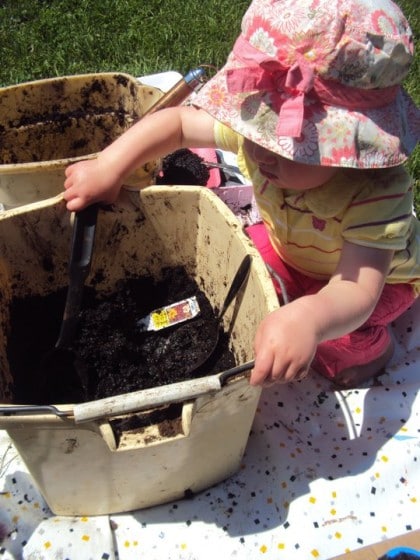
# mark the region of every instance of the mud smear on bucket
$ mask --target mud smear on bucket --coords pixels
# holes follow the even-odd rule
[[[74,403],[88,401],[185,380],[193,377],[188,371],[188,364],[198,360],[208,346],[210,352],[215,327],[216,315],[207,298],[183,267],[163,269],[161,281],[146,277],[122,280],[114,292],[105,296],[90,286],[85,289],[79,328],[71,348],[73,358],[55,366],[57,370],[54,376],[48,375],[48,386],[42,381],[47,378],[40,366],[43,354],[54,344],[60,324],[66,294],[65,290],[44,296],[33,296],[13,300],[11,308],[10,333],[7,350],[9,363],[14,379],[13,402],[23,404]],[[191,296],[196,296],[201,310],[200,314],[192,320],[160,331],[144,332],[136,324],[139,319],[157,308],[162,307]],[[228,334],[223,333],[216,351],[210,363],[206,363],[204,368],[194,371],[194,377],[212,374],[234,366],[235,360],[229,348]]]
[[[134,85],[126,76],[117,74],[106,79],[86,77],[86,85],[80,85],[80,90],[70,91],[72,80],[66,77],[50,81],[51,83],[36,82],[21,86],[17,93],[21,98],[15,118],[7,121],[5,126],[0,127],[0,143],[1,147],[0,164],[14,164],[38,162],[67,158],[78,157],[100,151],[108,145],[136,120],[140,117],[139,108],[135,108],[136,92]],[[48,100],[37,105],[37,89],[44,89]],[[35,97],[30,106],[31,95]]]

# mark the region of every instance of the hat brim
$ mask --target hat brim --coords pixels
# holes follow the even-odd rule
[[[420,135],[420,112],[406,92],[401,89],[394,100],[387,105],[371,109],[357,110],[321,104],[316,97],[307,96],[305,100],[304,121],[301,137],[297,138],[277,136],[276,130],[279,114],[273,106],[271,93],[262,91],[233,94],[228,91],[226,75],[229,68],[237,66],[230,56],[230,61],[198,92],[193,104],[203,109],[216,119],[250,140],[277,154],[294,161],[308,164],[365,169],[392,167],[404,163],[416,146]],[[378,90],[379,98],[382,93]]]

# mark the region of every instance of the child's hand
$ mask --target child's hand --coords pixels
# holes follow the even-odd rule
[[[316,332],[316,322],[311,320],[304,306],[300,305],[299,299],[269,314],[260,324],[257,330],[254,344],[255,354],[255,366],[252,372],[250,381],[252,385],[267,385],[277,382],[284,383],[301,379],[307,375],[319,341]]]
[[[95,202],[110,204],[116,201],[124,179],[136,169],[140,168],[147,163],[160,158],[182,147],[216,147],[214,136],[214,120],[207,112],[195,108],[182,106],[162,109],[141,119],[101,152],[96,159],[79,162],[70,166],[66,170],[65,191],[64,196],[69,211],[77,211]]]
[[[108,166],[105,166],[99,158],[97,159],[87,160],[76,163],[68,167],[65,172],[66,178],[64,185],[65,189],[64,198],[67,202],[67,209],[70,211],[78,211],[87,206],[95,202],[102,202],[106,204],[110,204],[116,201],[122,182],[120,178],[111,172]]]
[[[340,261],[334,274],[328,283],[318,293],[301,297],[268,315],[261,323],[255,336],[255,365],[250,381],[253,386],[301,379],[307,374],[318,345],[322,341],[335,339],[358,328],[370,317],[381,294],[393,255],[393,251],[360,246],[344,240]]]

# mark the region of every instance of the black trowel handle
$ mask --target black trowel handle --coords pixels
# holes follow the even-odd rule
[[[69,270],[70,276],[74,275],[81,276],[85,281],[90,271],[93,250],[96,227],[98,211],[98,204],[93,204],[80,211],[75,213]]]
[[[251,257],[248,253],[242,261],[235,275],[228,292],[223,303],[222,308],[219,313],[219,321],[224,315],[224,314],[236,296],[248,277],[252,261]]]
[[[60,334],[56,343],[56,348],[66,347],[72,340],[79,314],[85,281],[90,271],[95,235],[96,226],[98,211],[98,204],[93,204],[76,213],[74,221],[69,268],[69,283]]]

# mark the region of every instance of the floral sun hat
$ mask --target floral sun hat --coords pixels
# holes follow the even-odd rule
[[[397,166],[406,160],[420,138],[420,111],[400,85],[407,74],[413,57],[413,37],[408,23],[399,8],[391,0],[253,0],[242,21],[242,30],[224,67],[200,90],[193,102],[220,121],[250,140],[289,159],[303,163],[358,168],[375,168]]]

